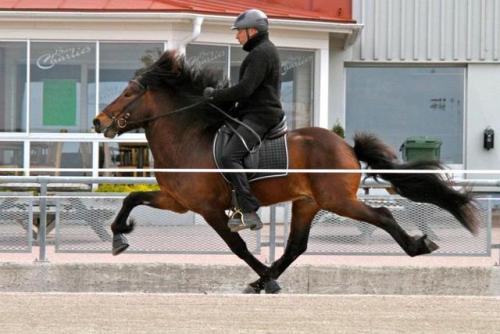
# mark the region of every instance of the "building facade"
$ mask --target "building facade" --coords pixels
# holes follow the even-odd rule
[[[236,83],[240,64],[245,55],[229,28],[238,13],[248,8],[259,7],[270,16],[271,38],[278,47],[282,61],[282,101],[291,128],[315,125],[330,128],[337,122],[345,128],[348,140],[356,131],[367,131],[377,134],[396,149],[410,136],[432,136],[442,140],[441,159],[450,166],[461,169],[496,169],[500,164],[498,149],[483,149],[484,129],[498,130],[500,114],[497,110],[500,82],[500,0],[346,0],[233,1],[221,9],[218,1],[189,1],[145,0],[126,5],[111,1],[91,0],[82,5],[75,1],[60,0],[44,1],[44,8],[35,1],[8,1],[0,10],[0,165],[4,174],[31,175],[43,174],[109,176],[108,168],[149,168],[153,166],[142,132],[128,133],[110,141],[93,132],[91,121],[100,110],[117,96],[139,69],[152,62],[166,49],[180,49],[190,63],[213,68],[221,75]]]
[[[347,137],[360,130],[371,130],[397,149],[407,137],[425,135],[439,138],[442,142],[441,159],[453,168],[472,170],[498,170],[500,163],[498,144],[492,150],[484,147],[485,130],[500,131],[500,115],[498,108],[500,97],[500,0],[374,0],[353,0],[353,19],[364,26],[356,43],[349,49],[330,49],[332,82],[329,120],[338,119],[345,124]],[[479,175],[467,174],[468,178],[498,178],[499,174]]]
[[[136,2],[137,8],[106,1],[88,1],[86,9],[76,2],[55,0],[44,2],[43,7],[35,1],[14,1],[0,12],[0,153],[1,167],[19,175],[55,174],[60,175],[110,175],[105,170],[111,168],[151,168],[152,164],[143,132],[127,133],[112,141],[107,140],[92,131],[92,119],[121,92],[137,71],[155,60],[167,49],[177,49],[185,53],[187,61],[198,66],[208,66],[216,70],[220,78],[229,77],[232,82],[236,82],[240,65],[245,55],[229,28],[239,12],[263,3],[259,1],[235,1],[222,10],[218,1],[185,1],[186,6],[180,6],[184,2],[163,0]],[[263,7],[272,19],[271,38],[279,48],[282,64],[282,102],[292,128],[314,125],[327,126],[329,46],[330,38],[338,39],[340,43],[350,44],[361,27],[351,21],[350,1],[327,2],[319,0],[310,2],[322,11],[302,6],[301,1],[286,3],[278,0]],[[47,173],[47,169],[61,169]]]

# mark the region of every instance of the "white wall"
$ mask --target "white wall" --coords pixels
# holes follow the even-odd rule
[[[500,170],[500,64],[469,64],[467,76],[467,106],[466,129],[466,146],[465,165],[466,169],[492,169]],[[490,150],[483,149],[483,130],[489,126],[495,130],[495,148]],[[500,175],[470,175],[469,173],[468,178],[490,178],[499,179]]]
[[[336,39],[331,36],[330,41],[330,50],[329,55],[330,59],[329,76],[329,100],[328,127],[330,130],[337,121],[345,128],[346,89],[345,91],[346,83],[346,78],[345,63],[346,59],[349,59],[352,52],[352,47],[346,49],[342,40]]]

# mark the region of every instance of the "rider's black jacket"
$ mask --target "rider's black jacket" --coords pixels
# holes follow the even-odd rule
[[[275,45],[269,40],[268,33],[259,33],[244,44],[243,49],[249,53],[244,60],[241,66],[239,74],[239,82],[235,85],[231,87],[223,89],[216,89],[213,95],[214,101],[226,102],[237,102],[235,113],[238,118],[249,120],[266,127],[271,127],[277,124],[282,118],[284,114],[280,100],[280,70],[281,66],[279,56]]]

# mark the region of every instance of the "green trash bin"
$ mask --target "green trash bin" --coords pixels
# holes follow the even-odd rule
[[[440,149],[442,143],[440,139],[434,137],[420,136],[416,136],[407,138],[400,148],[402,152],[403,161],[426,160],[440,160]]]

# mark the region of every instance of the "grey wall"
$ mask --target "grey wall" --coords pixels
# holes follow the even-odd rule
[[[364,28],[354,44],[346,49],[330,40],[330,78],[329,115],[328,124],[332,125],[337,118],[345,125],[345,104],[346,99],[345,86],[345,64],[430,64],[434,65],[459,64],[465,66],[465,93],[466,101],[464,127],[464,169],[500,169],[500,100],[500,0],[353,0],[353,18],[359,23],[363,24]],[[486,126],[490,126],[496,130],[496,148],[488,151],[482,149],[482,132]],[[467,178],[500,178],[499,174],[491,175],[468,174]]]
[[[462,62],[479,61],[498,62],[500,58],[500,0],[353,0],[353,16],[356,21],[365,25],[360,37],[354,47],[353,61],[401,62],[430,61]]]

